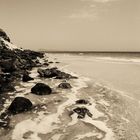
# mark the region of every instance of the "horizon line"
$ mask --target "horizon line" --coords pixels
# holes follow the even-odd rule
[[[51,53],[140,53],[140,51],[55,51],[43,50],[39,50],[39,51]]]

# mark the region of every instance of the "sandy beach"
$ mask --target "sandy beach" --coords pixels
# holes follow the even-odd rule
[[[1,0],[0,7],[0,100],[0,140],[140,140],[140,0],[5,0]]]
[[[72,79],[68,81],[72,85],[72,89],[61,89],[57,88],[58,84],[64,80],[38,78],[37,68],[34,68],[31,72],[30,76],[34,78],[34,80],[26,83],[21,82],[20,84],[16,86],[16,93],[10,93],[10,101],[8,98],[5,104],[5,110],[9,105],[14,97],[25,97],[31,100],[36,107],[36,108],[30,111],[12,116],[11,118],[10,127],[12,127],[8,130],[0,129],[0,139],[3,140],[72,140],[140,140],[140,112],[139,114],[140,106],[139,101],[137,80],[138,80],[137,76],[132,78],[132,76],[136,75],[138,70],[134,68],[138,68],[140,63],[136,62],[117,60],[108,60],[107,58],[101,57],[96,58],[93,56],[89,56],[66,54],[47,54],[44,58],[39,60],[42,64],[45,59],[55,62],[59,61],[61,63],[53,63],[49,66],[52,67],[57,66],[61,70],[69,73],[73,75],[78,77],[78,79]],[[38,82],[42,82],[48,84],[53,90],[54,94],[41,96],[31,94],[30,89]],[[78,119],[77,113],[71,114],[71,110],[77,107],[84,107],[88,109],[92,115],[92,117],[87,115],[82,119]],[[87,104],[76,104],[77,99],[84,99],[90,102]],[[127,77],[126,78],[123,69],[127,69]],[[118,69],[114,72],[113,69]],[[133,90],[135,92],[130,92]],[[133,75],[128,74],[129,73]]]

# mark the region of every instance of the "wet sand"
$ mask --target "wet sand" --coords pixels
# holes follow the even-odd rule
[[[124,95],[120,92],[107,84],[94,75],[95,71],[95,64],[98,63],[96,60],[91,70],[91,62],[93,65],[93,61],[89,62],[85,62],[85,58],[82,59],[78,57],[77,59],[72,56],[72,58],[64,56],[50,55],[53,61],[56,61],[56,57],[62,62],[59,64],[51,64],[57,66],[64,71],[74,74],[79,78],[68,81],[72,85],[72,89],[68,90],[61,90],[57,88],[57,85],[62,82],[62,80],[50,79],[40,79],[37,75],[37,70],[36,68],[32,70],[31,75],[36,80],[26,83],[26,84],[21,82],[16,88],[17,89],[16,94],[11,94],[11,99],[5,103],[5,108],[7,107],[15,96],[23,96],[30,99],[36,107],[36,108],[31,111],[24,113],[19,114],[11,117],[11,126],[10,130],[0,130],[0,140],[65,140],[140,140],[140,121],[139,104],[138,99],[133,98],[133,96],[129,96],[128,94]],[[54,94],[51,95],[39,96],[31,94],[30,91],[31,87],[38,82],[43,82],[51,86],[53,89]],[[76,114],[70,115],[71,110],[77,106],[79,107],[83,106],[87,108],[93,114],[92,118],[87,115],[84,119],[78,119]],[[85,99],[89,101],[89,104],[85,105],[79,105],[74,102],[79,99]],[[97,74],[101,73],[96,71]],[[102,75],[99,77],[102,79]],[[101,70],[104,71],[105,68]]]

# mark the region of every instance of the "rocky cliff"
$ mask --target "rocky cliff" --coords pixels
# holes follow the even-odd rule
[[[36,52],[31,50],[24,50],[17,47],[10,42],[10,39],[6,33],[1,29],[0,30],[0,94],[2,94],[8,92],[14,91],[14,86],[18,79],[19,81],[25,74],[27,75],[29,71],[30,70],[34,67],[39,66],[39,62],[37,60],[38,57],[42,58],[44,54],[40,52]]]

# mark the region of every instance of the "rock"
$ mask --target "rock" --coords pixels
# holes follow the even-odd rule
[[[24,82],[27,82],[30,81],[35,79],[31,77],[26,73],[25,72],[22,78],[23,83]]]
[[[40,65],[37,60],[38,57],[41,58],[44,56],[44,53],[34,51],[28,50],[15,50],[16,55],[17,55],[20,60],[21,63],[23,67],[23,69],[26,69],[31,70],[32,68],[37,66]]]
[[[26,98],[22,97],[16,97],[11,104],[8,109],[9,112],[13,114],[21,113],[25,111],[28,111],[32,109],[32,104],[30,100]]]
[[[81,119],[85,118],[86,113],[89,117],[92,117],[92,115],[87,108],[83,107],[78,107],[74,109],[73,108],[73,113],[77,113],[78,115],[79,116],[76,118]]]
[[[54,78],[57,79],[77,79],[77,77],[76,77],[64,72],[62,72],[58,70],[58,75]]]
[[[0,116],[0,127],[7,128],[9,125],[10,121],[9,114],[7,113],[2,113]]]
[[[0,75],[0,94],[8,92],[12,92],[15,91],[14,85],[11,83],[14,81],[14,77],[10,74],[6,74],[2,73]]]
[[[38,74],[39,72],[40,77],[51,78],[56,77],[58,75],[57,70],[57,68],[53,68],[49,69],[38,69]]]
[[[10,41],[10,39],[5,32],[1,29],[0,30],[0,37],[4,38],[3,39],[8,41],[9,43]]]
[[[22,78],[22,75],[24,75],[22,80],[25,81],[33,80],[29,75],[25,75],[23,71],[30,70],[34,67],[42,65],[37,62],[38,58],[42,58],[44,57],[44,53],[40,52],[33,51],[31,50],[25,50],[18,48],[11,43],[9,38],[6,34],[1,28],[0,30],[0,94],[6,92],[11,92],[15,90],[14,87],[14,85],[17,80]],[[8,73],[9,75],[6,74]],[[9,76],[10,74],[10,78]]]
[[[48,66],[50,65],[46,62],[42,65]]]
[[[26,140],[31,138],[31,134],[32,135],[35,133],[31,131],[28,131],[24,133],[22,137],[22,138]]]
[[[82,99],[78,100],[77,99],[76,104],[88,104],[89,102],[89,101]]]
[[[69,79],[78,78],[76,77],[75,77],[67,73],[63,72],[62,72],[55,67],[53,68],[48,69],[50,68],[47,69],[38,69],[38,74],[39,72],[40,77],[50,78],[61,79]]]
[[[45,71],[44,70],[39,68],[37,71],[38,72],[40,77],[45,77]]]
[[[60,84],[59,83],[58,88],[66,89],[69,89],[73,87],[69,84],[70,83],[64,82]]]
[[[0,62],[0,66],[3,72],[8,73],[9,73],[13,72],[17,70],[17,67],[15,63],[14,59],[10,59],[6,60],[1,60]]]
[[[32,86],[31,93],[38,95],[48,95],[52,93],[52,89],[47,85],[43,83],[37,83],[33,88]]]
[[[31,58],[29,59],[33,60],[37,59],[37,57],[43,58],[44,57],[44,53],[40,52],[38,52],[30,50],[21,50],[23,51],[18,50],[17,53],[20,54],[20,55],[22,59],[26,59]]]
[[[58,71],[58,75],[54,78],[59,79],[72,79],[74,77],[69,74],[64,72]]]
[[[38,60],[34,61],[38,64],[40,64],[40,61]]]
[[[51,64],[53,63],[55,63],[51,61],[47,63]]]
[[[1,85],[0,83],[0,94],[10,92],[14,92],[15,90],[14,86],[13,85],[9,83],[10,84],[3,84]]]

